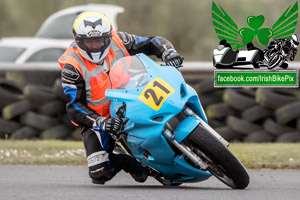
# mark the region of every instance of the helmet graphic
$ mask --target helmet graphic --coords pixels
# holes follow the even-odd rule
[[[104,14],[98,12],[88,11],[80,14],[75,20],[73,26],[73,32],[75,41],[78,47],[80,52],[83,57],[91,62],[96,63],[96,64],[103,60],[107,54],[110,47],[111,43],[112,34],[111,33],[112,27],[108,19]]]
[[[298,35],[296,34],[292,34],[291,39],[290,39],[292,44],[294,48],[298,48],[297,47],[299,44],[300,40]]]

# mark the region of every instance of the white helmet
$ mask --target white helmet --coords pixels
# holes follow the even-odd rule
[[[91,62],[96,63],[96,64],[103,60],[106,56],[110,47],[111,43],[112,34],[111,33],[112,27],[108,18],[104,14],[97,12],[92,11],[88,11],[80,14],[75,20],[73,26],[73,32],[75,41],[78,47],[80,52],[83,57]]]

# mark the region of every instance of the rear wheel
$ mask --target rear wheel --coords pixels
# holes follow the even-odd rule
[[[208,164],[208,170],[217,178],[230,187],[234,189],[243,189],[247,187],[249,183],[249,176],[245,168],[239,160],[219,141],[200,124],[185,140],[187,144],[202,160]]]

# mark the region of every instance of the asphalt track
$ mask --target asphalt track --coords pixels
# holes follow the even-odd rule
[[[151,177],[143,184],[133,181],[129,174],[121,172],[112,180],[104,185],[95,185],[91,183],[87,173],[87,167],[49,166],[27,166],[5,165],[0,165],[0,200],[61,200],[75,200],[79,199],[86,200],[94,199],[101,200],[136,200],[140,200],[145,199],[149,200],[170,199],[175,200],[180,199],[189,200],[187,199],[224,200],[294,200],[300,199],[300,170],[249,170],[251,181],[247,189],[243,190],[232,190],[222,183],[213,177],[206,181],[199,183],[194,183],[184,184],[178,187],[169,187],[163,186]]]

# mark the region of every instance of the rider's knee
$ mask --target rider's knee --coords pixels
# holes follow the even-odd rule
[[[103,162],[105,163],[98,164],[94,166],[89,167],[89,175],[92,180],[93,183],[98,184],[103,184],[108,181],[112,179],[116,174],[117,172],[115,169],[111,168],[110,164],[107,162]]]

